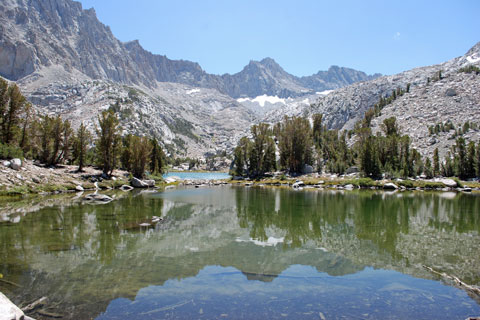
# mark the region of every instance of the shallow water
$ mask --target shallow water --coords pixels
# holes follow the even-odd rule
[[[367,319],[461,319],[480,314],[480,305],[466,293],[425,270],[422,264],[457,276],[468,283],[480,285],[480,196],[466,194],[357,192],[297,191],[266,188],[217,187],[213,188],[182,188],[156,193],[133,194],[105,205],[66,204],[44,208],[21,217],[18,223],[0,222],[0,274],[21,288],[0,281],[0,290],[20,305],[45,295],[49,297],[48,311],[61,314],[68,319],[320,319],[352,318]],[[140,223],[151,222],[153,215],[164,219],[150,227],[139,227]]]
[[[220,172],[170,172],[163,175],[163,178],[174,177],[178,177],[183,180],[189,179],[190,180],[215,180],[228,179],[231,177],[228,173]]]

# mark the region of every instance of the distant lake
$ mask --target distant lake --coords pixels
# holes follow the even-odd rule
[[[178,177],[183,180],[189,179],[190,180],[213,180],[228,179],[231,177],[228,173],[218,172],[167,172],[169,173],[163,175],[164,178],[173,177]]]
[[[472,285],[480,285],[480,196],[475,194],[453,193],[353,191],[298,191],[272,188],[220,186],[199,188],[180,187],[162,191],[115,193],[117,200],[101,205],[63,202],[26,214],[19,202],[12,203],[8,211],[14,212],[9,220],[0,222],[0,272],[6,281],[0,281],[0,290],[20,306],[44,296],[48,297],[47,311],[62,315],[64,319],[266,319],[465,319],[471,316],[480,316],[479,300],[426,270],[422,265],[453,275]],[[161,222],[151,224],[153,216],[163,217]],[[35,319],[50,319],[33,313]]]

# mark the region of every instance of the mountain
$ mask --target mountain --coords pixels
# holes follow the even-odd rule
[[[114,37],[109,27],[104,25],[97,19],[94,9],[83,10],[80,3],[69,0],[5,0],[0,6],[0,75],[8,79],[16,81],[42,69],[54,66],[62,66],[68,73],[74,69],[93,79],[106,80],[132,85],[142,85],[152,88],[156,86],[156,82],[169,82],[180,83],[198,87],[213,88],[234,98],[245,97],[254,97],[264,94],[285,97],[302,95],[310,91],[339,88],[357,81],[364,81],[376,76],[368,76],[364,73],[350,69],[332,67],[328,72],[320,72],[309,77],[298,78],[285,72],[273,59],[267,58],[259,62],[252,61],[240,72],[233,75],[226,74],[221,76],[208,74],[196,63],[182,60],[171,60],[165,56],[153,54],[143,49],[138,41],[123,43]]]
[[[442,156],[451,145],[455,144],[454,131],[431,135],[428,127],[451,121],[457,129],[462,126],[468,121],[480,125],[480,74],[460,72],[462,68],[470,66],[480,66],[480,41],[464,55],[440,64],[412,69],[395,75],[384,76],[368,81],[358,82],[342,88],[324,94],[311,103],[287,103],[264,114],[261,121],[272,122],[280,121],[285,115],[292,116],[311,116],[316,113],[323,114],[324,123],[330,128],[342,130],[351,130],[356,122],[362,118],[366,110],[374,106],[380,98],[392,95],[393,90],[400,88],[404,90],[410,83],[410,90],[382,109],[381,116],[372,121],[374,131],[380,130],[380,125],[384,119],[393,116],[397,118],[401,131],[411,136],[413,145],[421,154],[432,156],[434,148],[438,147]],[[477,129],[471,128],[464,136],[475,141],[480,141],[480,133]]]
[[[314,93],[317,88],[336,88],[357,81],[370,79],[363,72],[334,67],[335,72],[318,73],[307,80],[288,74],[273,59],[267,58],[259,62],[251,61],[240,73],[219,75],[208,74],[195,62],[169,59],[165,56],[153,54],[143,49],[138,41],[122,42],[115,38],[110,29],[98,20],[94,9],[83,10],[79,2],[68,0],[3,0],[0,4],[0,76],[16,82],[27,97],[41,113],[59,114],[70,120],[75,128],[82,122],[92,130],[98,114],[119,102],[119,106],[115,107],[125,133],[156,135],[165,143],[170,153],[200,157],[206,152],[215,153],[232,149],[238,139],[247,132],[250,125],[258,120],[257,105],[247,106],[235,100],[244,97],[255,98],[262,95],[286,97],[296,97]]]
[[[441,64],[414,69],[390,76],[370,75],[351,69],[334,66],[310,76],[298,77],[290,74],[271,58],[251,62],[238,73],[219,75],[208,74],[195,62],[169,59],[165,56],[153,54],[143,49],[138,41],[124,43],[115,38],[109,27],[99,22],[93,9],[83,10],[80,3],[69,0],[3,0],[0,4],[0,75],[17,83],[40,112],[60,114],[77,126],[81,121],[92,128],[98,113],[119,102],[118,112],[124,131],[158,136],[168,145],[176,145],[176,153],[200,157],[205,151],[213,153],[232,149],[239,137],[247,133],[251,124],[261,121],[274,122],[281,120],[285,115],[308,115],[321,112],[328,127],[350,131],[366,110],[398,88],[404,89],[410,83],[410,91],[384,108],[381,116],[373,121],[375,131],[386,116],[396,116],[403,132],[411,134],[413,144],[424,154],[429,154],[433,148],[440,147],[442,153],[455,141],[450,132],[430,134],[428,127],[451,119],[457,128],[467,121],[480,122],[478,89],[479,78],[476,74],[459,72],[462,67],[480,64],[480,44],[477,44],[464,55]],[[473,127],[465,136],[477,139],[478,133]]]

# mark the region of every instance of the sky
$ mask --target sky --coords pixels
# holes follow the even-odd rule
[[[369,73],[395,74],[416,67],[440,63],[464,54],[480,40],[480,0],[427,1],[417,0],[390,1],[386,0],[371,1],[351,0],[326,1],[320,0],[174,0],[80,0],[84,9],[94,8],[100,21],[109,26],[116,37],[124,42],[138,39],[143,48],[153,53],[164,55],[171,59],[180,59],[198,62],[205,71],[215,74],[234,73],[241,71],[251,60],[260,60],[266,57],[274,58],[287,72],[297,76],[311,75],[332,65],[354,68]]]

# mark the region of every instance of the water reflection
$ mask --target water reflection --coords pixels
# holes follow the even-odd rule
[[[265,286],[265,290],[282,286],[285,295],[294,289],[320,299],[331,299],[327,307],[293,310],[285,314],[297,317],[309,312],[331,314],[339,307],[346,308],[347,297],[361,305],[358,297],[335,295],[333,289],[348,278],[354,289],[356,276],[359,282],[355,290],[367,293],[378,269],[393,270],[378,274],[386,288],[396,281],[402,285],[391,288],[414,287],[421,291],[413,301],[418,300],[426,291],[434,290],[430,297],[436,302],[428,307],[445,313],[442,295],[463,304],[462,316],[469,310],[480,311],[462,291],[442,286],[438,283],[412,278],[436,279],[421,267],[425,264],[455,275],[472,284],[480,284],[479,262],[480,198],[474,195],[459,194],[453,197],[444,194],[352,192],[293,192],[289,190],[233,187],[171,190],[156,194],[131,195],[103,206],[86,205],[58,206],[44,209],[26,216],[18,224],[0,223],[0,271],[5,278],[22,286],[18,288],[0,283],[0,289],[19,303],[47,295],[66,318],[78,319],[95,317],[108,309],[103,316],[121,314],[120,310],[135,310],[135,301],[145,309],[150,302],[142,300],[143,292],[166,291],[175,283],[188,302],[190,285],[208,288],[221,287],[251,306],[262,299],[247,295],[250,289]],[[217,317],[216,311],[227,305],[216,302],[222,296],[211,294],[213,300],[203,299],[204,318]],[[328,290],[321,296],[315,286],[306,289],[314,277],[328,279]],[[239,314],[255,318],[264,312],[272,314],[270,309],[249,309],[239,303]],[[387,290],[376,287],[370,298],[388,305]],[[165,300],[157,301],[152,310],[182,302],[165,296]],[[162,222],[148,228],[139,227],[140,223],[150,222],[154,215],[163,217]],[[428,312],[419,308],[426,303],[415,302],[410,312]],[[216,282],[215,277],[233,281],[233,286]],[[306,279],[288,278],[292,270]],[[286,304],[291,308],[297,304],[296,298]],[[197,318],[200,309],[190,305]],[[188,318],[194,313],[183,313],[180,317]],[[430,288],[430,282],[440,287]],[[307,298],[299,295],[299,302]],[[390,310],[385,305],[380,311]]]

